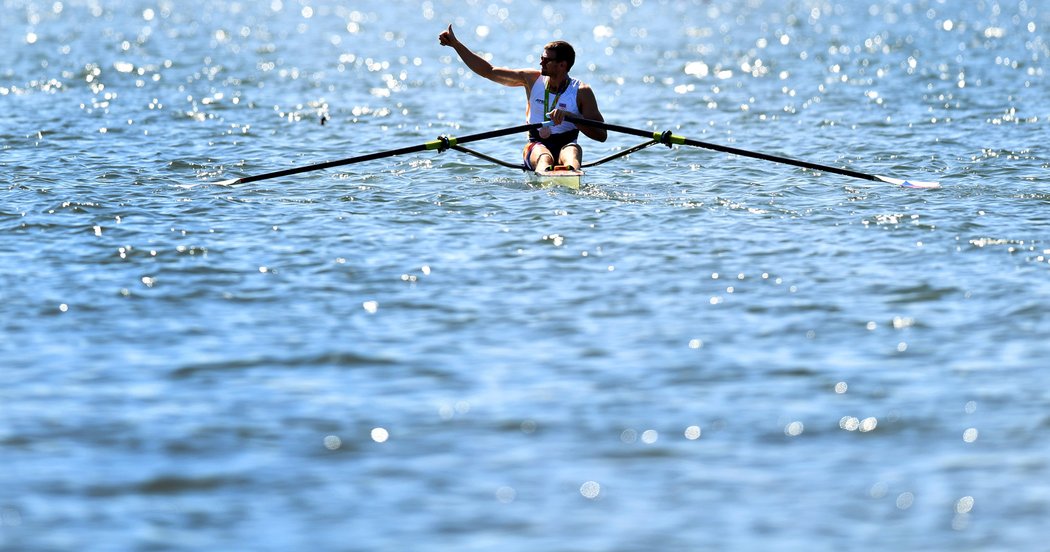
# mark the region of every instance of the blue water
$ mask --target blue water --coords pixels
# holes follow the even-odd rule
[[[410,2],[59,1],[3,0],[0,76],[0,329],[0,550],[30,550],[1037,550],[1045,547],[1050,504],[1050,310],[1050,241],[1048,12],[1040,2],[838,1]],[[916,190],[686,147],[655,147],[590,170],[581,192],[532,188],[521,175],[456,152],[427,152],[229,187],[214,182],[522,124],[523,94],[473,76],[436,37],[451,22],[464,42],[507,67],[535,66],[547,40],[568,39],[578,50],[574,75],[591,84],[607,121],[869,173],[942,182],[940,190]],[[517,162],[521,136],[475,142],[478,151]],[[583,142],[587,160],[609,155],[640,141],[614,132],[607,143]]]

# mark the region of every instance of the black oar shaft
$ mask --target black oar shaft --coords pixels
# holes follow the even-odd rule
[[[444,136],[437,139],[420,144],[406,147],[305,166],[297,167],[256,175],[239,178],[227,181],[222,184],[238,184],[283,177],[306,172],[328,169],[334,167],[375,160],[383,158],[430,150],[442,150],[460,144],[513,134],[527,132],[541,127],[544,123],[535,123],[500,129],[459,137]]]
[[[672,134],[668,132],[663,133],[643,130],[567,115],[566,120],[575,124],[590,126],[641,137],[649,138],[668,145],[676,144],[693,146],[736,155],[796,166],[809,169],[838,174],[855,178],[869,180],[878,180],[876,176],[863,173],[856,171],[778,156],[695,140]]]
[[[263,180],[278,178],[313,171],[323,170],[334,167],[412,153],[437,148],[427,148],[427,143],[413,146],[358,156],[354,157],[276,171],[268,173],[244,177],[237,179],[237,183],[248,183]]]

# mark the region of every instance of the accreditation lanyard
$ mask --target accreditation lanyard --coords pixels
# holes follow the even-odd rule
[[[565,89],[557,93],[557,94],[554,98],[553,104],[549,102],[550,97],[549,80],[545,85],[544,108],[544,121],[550,121],[549,113],[551,110],[550,105],[557,106],[557,102],[564,91],[568,89],[569,82],[567,81],[565,85]]]

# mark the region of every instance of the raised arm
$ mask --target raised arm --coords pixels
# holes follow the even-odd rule
[[[460,58],[469,69],[480,76],[506,86],[522,86],[527,88],[531,87],[532,83],[539,75],[539,71],[524,69],[511,69],[503,67],[496,67],[472,51],[456,38],[451,23],[447,29],[439,35],[439,43],[444,46],[452,47],[457,53]]]

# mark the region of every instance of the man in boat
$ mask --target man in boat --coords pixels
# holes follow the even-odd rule
[[[577,140],[580,132],[593,140],[604,142],[607,138],[607,130],[577,125],[563,120],[567,114],[597,121],[604,121],[591,87],[568,75],[575,61],[575,51],[568,42],[556,41],[547,44],[540,59],[540,69],[514,69],[494,66],[461,43],[450,26],[438,36],[440,45],[452,47],[469,69],[480,76],[506,86],[522,86],[527,96],[526,119],[529,124],[551,121],[552,125],[531,131],[523,155],[526,167],[539,173],[551,170],[556,164],[578,171],[581,167],[582,149]]]

